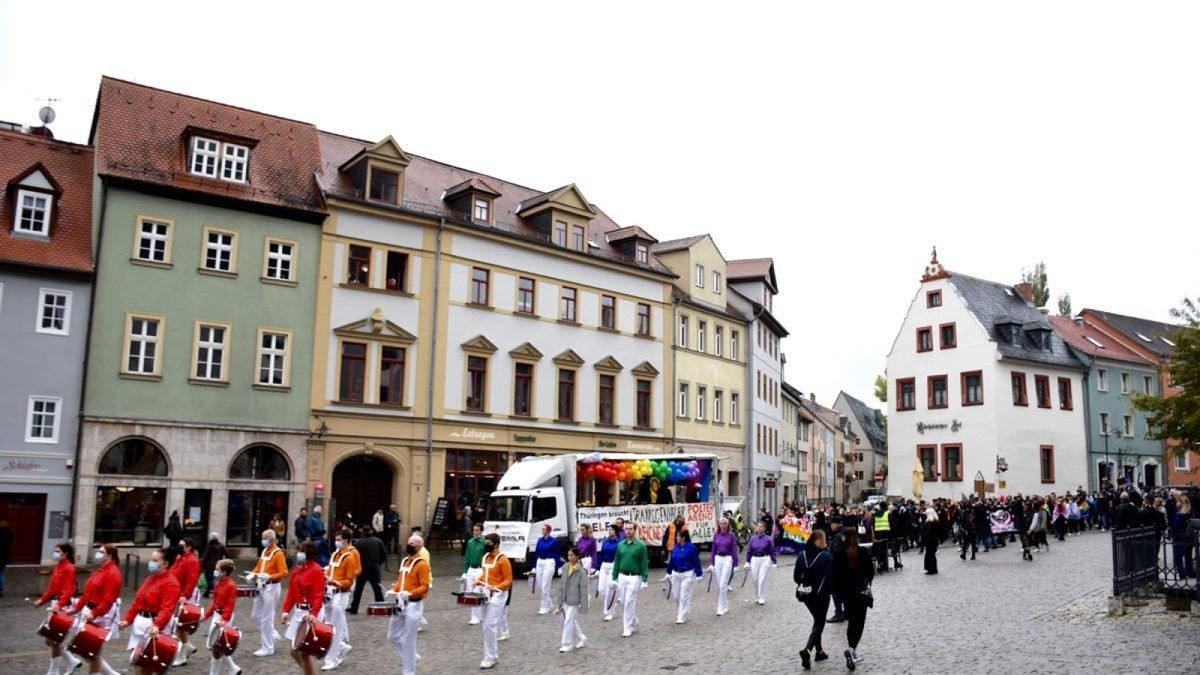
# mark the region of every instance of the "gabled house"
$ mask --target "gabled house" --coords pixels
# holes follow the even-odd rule
[[[847,471],[853,476],[851,495],[856,500],[866,494],[881,494],[883,489],[883,481],[875,479],[877,474],[886,473],[887,453],[887,436],[886,423],[883,412],[842,391],[835,401],[833,408],[846,417],[856,440],[855,446],[849,450],[848,465]]]

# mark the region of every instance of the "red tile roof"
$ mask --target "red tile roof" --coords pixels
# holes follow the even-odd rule
[[[1079,351],[1094,357],[1123,361],[1143,365],[1152,365],[1150,361],[1140,356],[1095,327],[1088,323],[1061,316],[1050,316],[1050,322],[1063,340]],[[1089,338],[1096,341],[1100,346],[1090,341]]]
[[[0,186],[8,187],[0,196],[0,261],[90,273],[93,269],[91,236],[93,151],[91,147],[73,144],[14,131],[0,130]],[[50,237],[47,241],[12,234],[15,212],[16,185],[12,181],[29,173],[37,165],[61,191],[51,208]]]
[[[733,260],[727,261],[727,276],[730,280],[743,279],[751,279],[760,280],[770,278],[773,262],[772,258],[761,258],[759,259]]]
[[[200,194],[307,213],[311,217],[318,217],[325,211],[314,175],[320,168],[320,150],[314,125],[106,77],[101,82],[92,135],[98,159],[97,171],[100,175]],[[249,163],[249,180],[245,184],[194,175],[188,172],[186,145],[190,130],[253,140]]]

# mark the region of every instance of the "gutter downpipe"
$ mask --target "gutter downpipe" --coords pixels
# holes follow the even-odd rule
[[[1083,423],[1088,466],[1089,482],[1096,464],[1094,460],[1093,441],[1090,431],[1090,393],[1089,376],[1095,366],[1095,355],[1089,355],[1088,370],[1082,375],[1081,386],[1083,393]],[[1096,492],[1100,490],[1100,476],[1097,469],[1095,480]],[[1106,464],[1108,460],[1106,456]]]
[[[445,217],[439,217],[436,235],[433,292],[433,306],[430,347],[428,363],[427,406],[425,425],[426,484],[425,511],[423,522],[423,532],[427,539],[431,537],[431,514],[432,508],[431,493],[432,471],[432,441],[433,405],[436,358],[438,334],[440,288],[440,270],[442,251],[442,236],[445,225]]]
[[[675,382],[669,394],[671,402],[671,424],[672,428],[670,452],[674,452],[677,442],[678,406],[677,395],[677,384],[678,380],[677,361],[678,347],[675,343],[675,334],[678,329],[678,312],[679,300],[674,300],[672,304],[671,340],[672,350],[671,357],[673,378]]]

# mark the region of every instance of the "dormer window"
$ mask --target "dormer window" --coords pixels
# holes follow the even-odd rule
[[[572,248],[577,251],[585,251],[586,237],[585,230],[582,226],[576,225],[572,225]]]
[[[247,176],[249,149],[246,145],[235,144],[199,136],[194,136],[191,145],[190,172],[196,175],[241,183],[247,182]]]
[[[52,195],[44,193],[22,190],[17,190],[17,207],[14,222],[14,232],[45,238],[49,236],[49,223],[52,207]]]
[[[566,222],[560,220],[554,222],[554,232],[553,237],[554,244],[563,247],[567,247],[568,226]]]
[[[490,222],[490,200],[485,198],[476,196],[473,200],[473,220],[476,222],[486,224]]]
[[[370,181],[369,200],[395,204],[397,200],[399,181],[399,173],[371,167],[370,173],[371,177]]]
[[[638,242],[636,245],[636,262],[640,264],[648,264],[648,247],[645,243]]]

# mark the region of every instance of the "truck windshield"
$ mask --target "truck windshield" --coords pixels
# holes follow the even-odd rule
[[[486,521],[526,521],[528,497],[524,496],[504,496],[492,495],[487,502]]]

